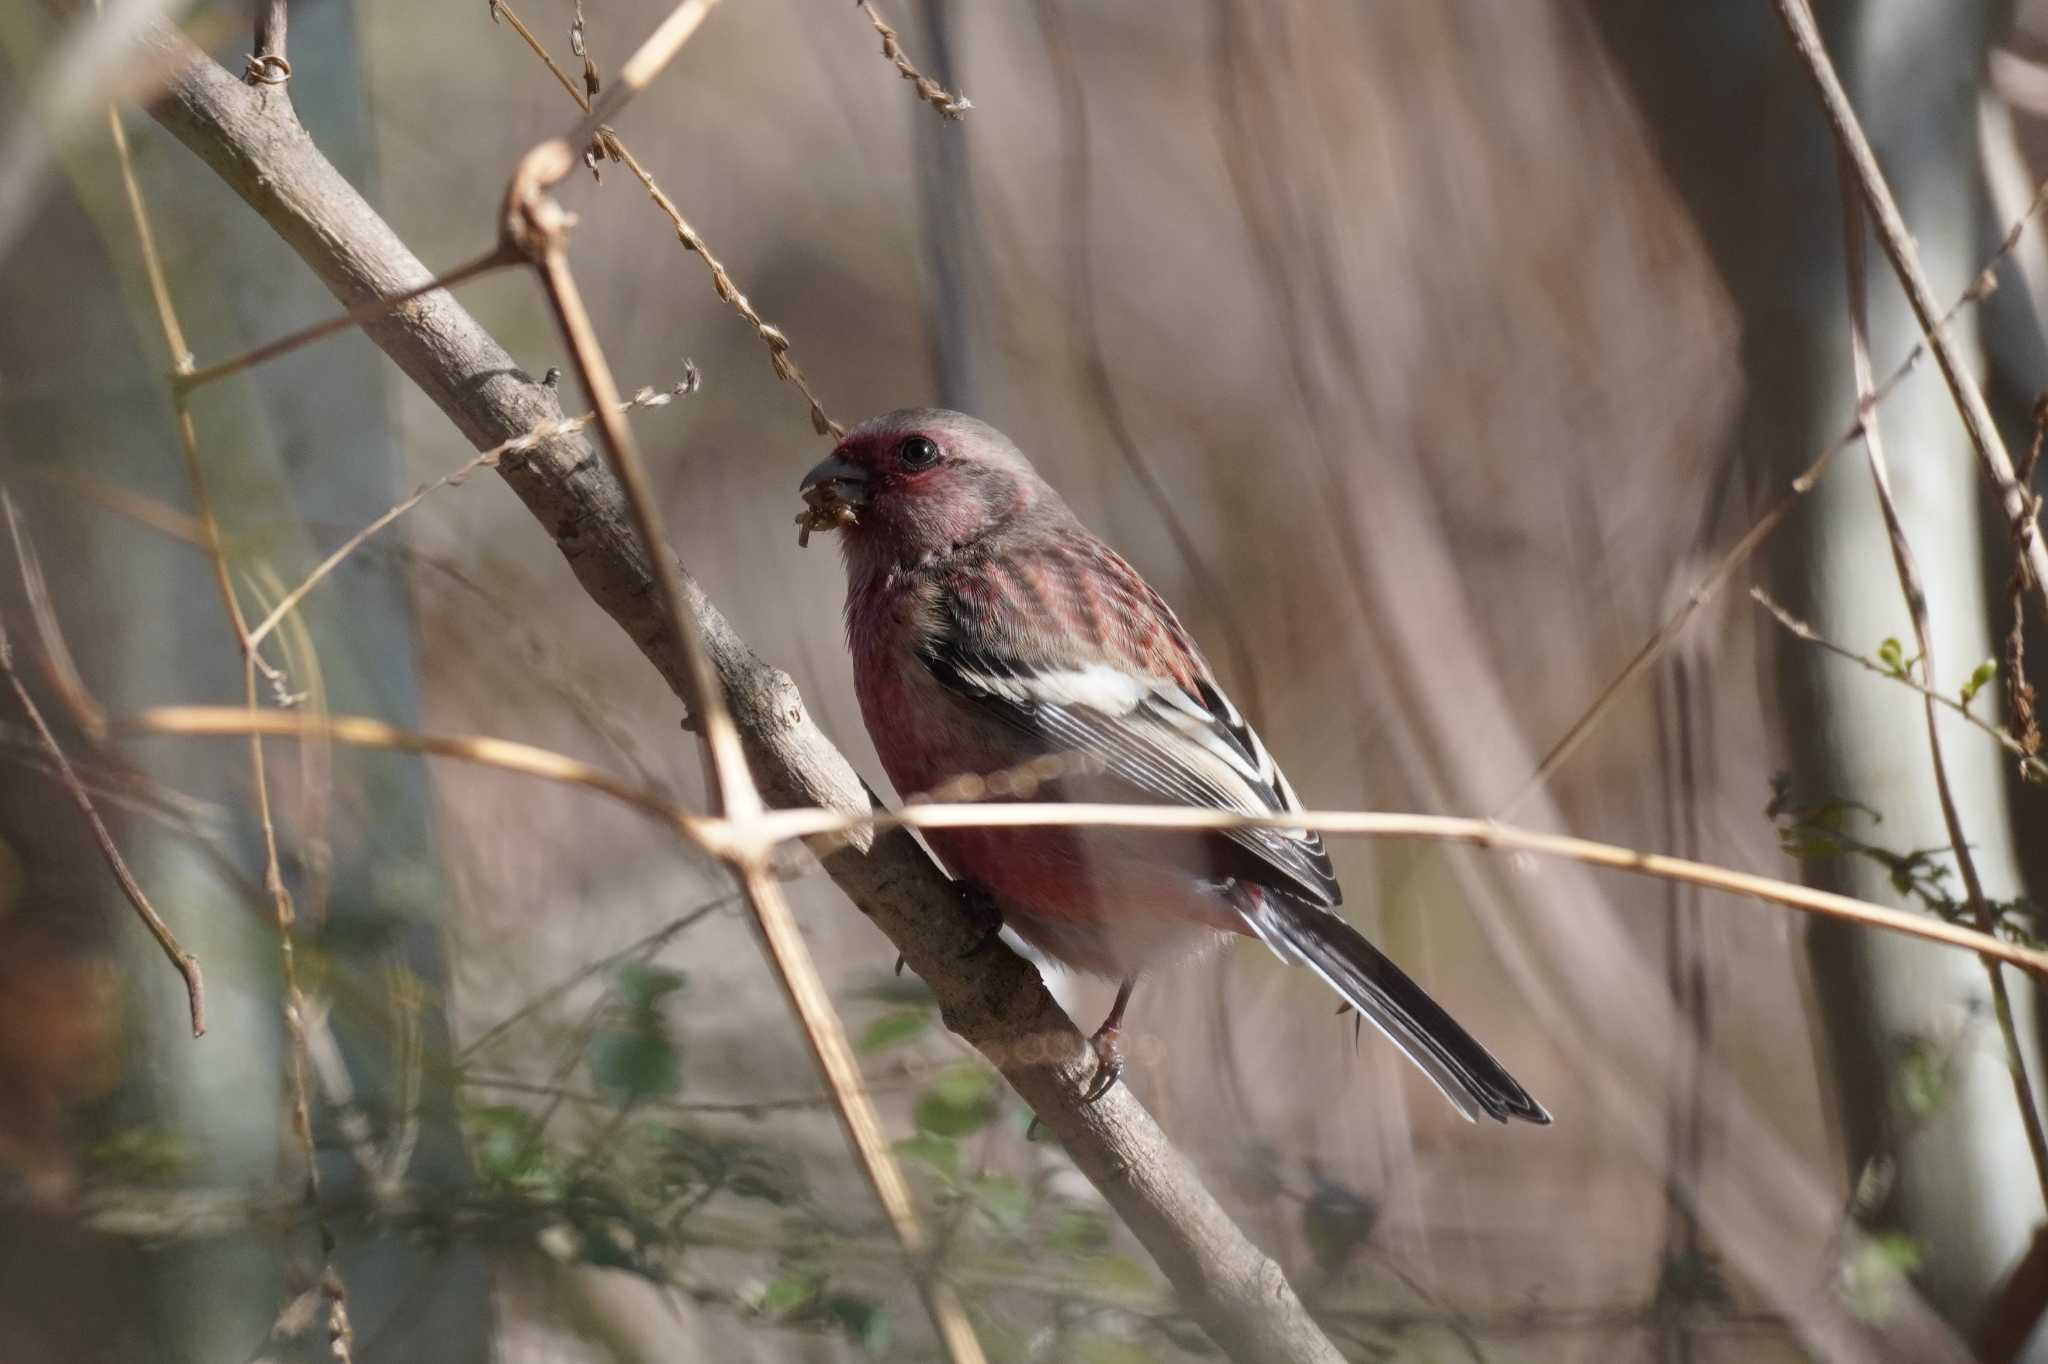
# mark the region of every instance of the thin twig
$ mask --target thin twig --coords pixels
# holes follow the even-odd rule
[[[1328,834],[1460,843],[1496,850],[1531,853],[1690,884],[1984,953],[2048,979],[2048,952],[2007,942],[1936,919],[1739,870],[1569,836],[1544,834],[1485,819],[1372,812],[1318,812],[1252,817],[1219,810],[1110,804],[1019,804],[1005,805],[912,805],[895,814],[810,810],[771,810],[745,829],[723,824],[713,826],[717,837],[802,838],[894,825],[916,829],[1043,826],[1095,826],[1219,832],[1242,828],[1305,828]]]
[[[596,64],[589,47],[582,0],[576,0],[570,32],[570,40],[573,53],[582,60],[583,93],[588,98],[594,98],[600,91],[602,84]]]
[[[65,639],[33,541],[21,525],[11,496],[0,488],[0,500],[37,637],[46,676],[77,725],[94,745],[103,741],[107,733],[107,718],[90,693]]]
[[[334,802],[332,744],[311,745],[297,766],[299,802],[295,834],[295,854],[301,870],[300,887],[293,907],[316,925],[325,922],[333,868],[331,829]],[[325,676],[311,632],[302,615],[289,616],[281,640],[287,670],[301,684],[293,705],[320,716],[327,712]],[[259,561],[251,577],[258,608],[283,596],[285,588],[271,564]]]
[[[1257,816],[1197,807],[1083,803],[911,804],[898,811],[854,812],[813,807],[769,810],[746,820],[713,819],[690,813],[659,792],[634,785],[571,758],[524,744],[484,737],[433,735],[357,716],[310,717],[272,710],[251,715],[235,707],[184,706],[153,708],[114,719],[116,732],[219,737],[250,733],[299,738],[317,734],[358,746],[443,756],[590,789],[637,810],[719,857],[790,840],[845,835],[883,828],[1111,827],[1210,832],[1263,828],[1300,828],[1337,836],[1450,843],[1548,857],[1701,887],[1988,955],[2048,979],[2048,951],[2001,939],[1943,920],[1749,872],[1570,836],[1528,830],[1489,819],[1371,811],[1306,811]]]
[[[1880,506],[1899,583],[1918,646],[1923,678],[1930,694],[1938,689],[1932,631],[1925,588],[1891,490],[1879,423],[1870,407],[1873,393],[1868,344],[1868,293],[1861,206],[1845,166],[1842,175],[1852,359],[1859,406],[1864,415],[1864,448]],[[1923,703],[1935,789],[1947,837],[1979,929],[1988,935],[1996,934],[1996,915],[1987,900],[1955,799],[1939,734],[1939,710],[1929,695]],[[2048,1133],[2044,1133],[2017,1033],[2009,991],[1998,962],[1985,958],[1994,1009],[2012,1084],[2044,1199],[2048,1199]]]
[[[526,433],[474,455],[456,470],[420,487],[362,528],[326,557],[298,585],[287,592],[250,633],[251,641],[258,644],[323,580],[362,545],[440,488],[459,484],[479,468],[493,467],[505,456],[523,453],[557,437],[582,431],[597,418],[593,411],[543,424]],[[645,387],[620,403],[621,409],[661,407],[698,389],[696,367],[685,361],[685,379],[662,393]]]
[[[963,95],[952,93],[917,69],[908,59],[902,48],[896,31],[881,18],[870,0],[856,0],[857,7],[863,11],[881,40],[883,54],[894,66],[903,79],[912,83],[919,98],[948,120],[960,120],[976,106]]]
[[[426,1029],[423,1016],[428,1000],[421,978],[397,962],[386,963],[393,1016],[399,1021],[398,1034],[401,1079],[398,1094],[398,1124],[385,1149],[381,1176],[387,1188],[401,1185],[417,1149],[422,1129],[422,1097],[424,1093],[426,1065]]]
[[[519,1164],[540,1153],[548,1128],[567,1101],[567,1082],[588,1054],[594,1039],[617,993],[619,980],[607,980],[572,1032],[552,1073],[550,1082],[555,1091],[532,1121],[521,1143]],[[621,1103],[613,1114],[614,1122],[623,1121],[632,1105]],[[639,954],[642,960],[652,952],[643,946]],[[607,1142],[592,1143],[592,1154]]]
[[[689,721],[704,738],[718,813],[742,818],[760,808],[717,674],[701,645],[694,617],[688,609],[681,574],[663,536],[652,484],[613,378],[566,258],[566,233],[574,220],[539,186],[560,180],[547,178],[561,143],[546,143],[527,156],[516,173],[507,201],[517,205],[514,238],[533,262],[593,406],[599,430],[625,496],[628,513],[645,552],[666,626],[682,647],[689,686]]]
[[[619,949],[584,965],[564,979],[529,999],[516,1010],[463,1046],[456,1056],[457,1063],[465,1062],[545,1006],[611,965],[648,949],[657,949],[713,912],[732,907],[738,901],[738,895],[724,895],[675,918]]]
[[[231,736],[255,734],[291,738],[324,737],[349,746],[440,756],[591,790],[629,806],[708,850],[711,837],[701,831],[710,821],[683,808],[655,788],[633,785],[580,760],[520,742],[480,736],[447,736],[408,730],[366,717],[342,715],[314,717],[273,710],[250,713],[236,707],[172,706],[153,708],[111,721],[116,731],[201,736]]]
[[[111,104],[106,111],[111,140],[115,150],[128,209],[140,243],[143,266],[160,327],[171,355],[173,370],[179,373],[190,368],[192,358],[169,294],[166,275],[154,243],[153,233],[125,133],[117,110]]]
[[[2030,505],[1977,382],[1964,368],[1921,266],[1909,232],[1825,48],[1807,0],[1773,0],[1793,46],[1814,85],[1835,140],[1855,174],[1861,196],[1871,212],[1876,231],[1931,349],[1987,478],[2013,523],[2031,522]],[[2031,569],[2044,620],[2048,620],[2048,549],[2035,531],[2026,535],[2018,548]]]
[[[95,507],[134,522],[171,540],[196,548],[203,548],[203,533],[196,518],[166,502],[115,483],[73,470],[57,468],[31,470],[31,476],[40,482],[68,493]]]
[[[775,1097],[752,1101],[684,1101],[647,1098],[639,1101],[640,1106],[659,1111],[693,1114],[749,1117],[774,1112],[821,1108],[832,1104],[829,1095],[820,1093],[803,1096]],[[609,1108],[617,1106],[617,1099],[596,1093],[505,1075],[465,1073],[459,1079],[462,1085],[541,1097],[557,1097],[580,1105]],[[871,1093],[908,1087],[903,1080],[890,1084],[869,1083]]]
[[[751,326],[769,351],[772,367],[779,378],[795,386],[807,402],[813,430],[839,440],[846,429],[827,414],[791,352],[790,342],[780,328],[764,320],[743,292],[737,288],[726,268],[627,146],[613,134],[606,135],[609,147],[640,181],[657,207],[668,217],[682,246],[701,257],[710,273],[716,294]]]
[[[2004,638],[2003,656],[2008,712],[2025,771],[2027,761],[2037,760],[2044,743],[2036,708],[2036,691],[2027,673],[2024,598],[2033,574],[2023,549],[2028,538],[2038,536],[2036,515],[2042,498],[2032,490],[2034,475],[2041,461],[2044,437],[2048,437],[2048,392],[2037,398],[2032,416],[2035,428],[2028,452],[2018,470],[2018,480],[2027,499],[2026,516],[2009,522],[2009,533],[2015,548],[2015,562],[2006,586],[2006,607],[2011,619]]]
[[[544,63],[565,90],[586,114],[590,111],[589,99],[570,77],[555,61],[538,38],[509,6],[499,0],[492,0],[490,10],[493,21],[503,19],[509,22],[515,31]]]
[[[206,1029],[205,990],[200,964],[192,954],[183,949],[126,864],[94,804],[91,795],[57,741],[14,666],[12,645],[4,624],[0,622],[0,665],[19,705],[32,726],[54,772],[84,818],[118,886],[185,983],[193,1037],[203,1036]]]
[[[183,393],[256,366],[338,332],[376,320],[404,304],[439,289],[451,288],[494,269],[519,263],[501,244],[476,258],[395,296],[369,300],[343,313],[233,357],[202,368],[177,370],[172,377],[174,388]]]
[[[1528,779],[1496,813],[1507,818],[1550,780],[1614,708],[1623,693],[1674,643],[1700,608],[1707,604],[1774,533],[1816,483],[1834,457],[1862,434],[1866,410],[1861,404],[1845,429],[1828,443],[1686,595],[1685,600],[1660,625],[1543,757]],[[2043,180],[2024,215],[2012,224],[1996,253],[1940,319],[1944,329],[1964,310],[1988,296],[1997,288],[1996,268],[2015,248],[2025,225],[2048,204],[2048,180]],[[1917,367],[1927,353],[1926,338],[1916,342],[1896,368],[1874,389],[1867,411],[1875,411]]]
[[[1082,365],[1114,447],[1161,521],[1188,570],[1195,593],[1210,605],[1227,641],[1244,711],[1256,721],[1265,718],[1254,653],[1231,608],[1231,598],[1184,518],[1132,433],[1106,354],[1094,278],[1094,253],[1090,234],[1093,174],[1087,92],[1077,67],[1077,57],[1060,0],[1039,0],[1035,7],[1040,31],[1052,59],[1063,119],[1066,212],[1064,216],[1071,308],[1083,339]]]
[[[359,1105],[348,1066],[330,1022],[328,1009],[309,1010],[304,1020],[311,1074],[319,1087],[328,1110],[335,1115],[335,1125],[373,1200],[395,1195],[399,1181],[385,1178],[384,1162],[377,1151],[369,1121]]]
[[[727,269],[614,129],[604,128],[597,135],[604,154],[624,164],[638,178],[654,204],[668,218],[682,247],[702,258],[711,275],[715,293],[754,330],[768,350],[777,377],[795,386],[806,401],[813,430],[836,440],[844,435],[844,427],[828,415],[791,353],[790,343],[782,330],[764,319],[734,282]],[[578,105],[587,112],[591,105],[555,63],[509,5],[500,1],[493,6],[494,15],[505,17],[547,65]]]
[[[588,144],[601,126],[613,120],[626,104],[648,86],[692,36],[718,0],[683,0],[627,60],[610,86],[590,104],[585,122],[571,140],[578,148]]]
[[[2048,781],[2048,762],[2028,752],[2012,733],[1987,721],[1952,697],[1936,692],[1916,678],[1887,668],[1875,660],[1826,638],[1807,622],[1794,615],[1761,587],[1753,587],[1748,595],[1792,635],[1846,661],[1917,692],[1963,719],[1996,741],[2018,760],[2024,772],[2037,779]]]
[[[281,85],[289,80],[292,72],[287,55],[287,0],[256,0],[252,53],[247,60],[244,80],[253,85]]]
[[[105,762],[75,756],[71,763],[96,803],[149,819],[206,847],[217,841],[215,831],[224,821],[224,811],[218,806],[152,780],[139,771]],[[0,722],[0,749],[24,766],[54,778],[59,774],[31,728]]]
[[[667,628],[683,655],[691,717],[704,745],[717,812],[728,820],[750,820],[763,810],[724,692],[687,602],[680,570],[669,548],[650,479],[565,253],[570,216],[537,185],[557,183],[561,143],[543,144],[522,161],[507,192],[507,234],[533,261],[593,407],[612,469],[625,494],[627,510],[653,575]],[[768,869],[771,846],[733,846],[720,852],[742,886],[764,946],[824,1078],[857,1156],[906,1254],[914,1265],[926,1260],[929,1246],[904,1177],[863,1083],[857,1059],[779,885]],[[952,1364],[981,1364],[985,1357],[952,1285],[925,1274],[919,1284],[932,1322]]]

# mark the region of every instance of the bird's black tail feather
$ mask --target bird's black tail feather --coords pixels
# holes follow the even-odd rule
[[[1483,1115],[1504,1123],[1510,1119],[1548,1125],[1552,1118],[1478,1041],[1343,918],[1329,911],[1268,891],[1245,917],[1259,937],[1282,954],[1308,966],[1401,1049],[1469,1120]]]

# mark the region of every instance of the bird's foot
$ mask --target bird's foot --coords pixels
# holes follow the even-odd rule
[[[1117,1086],[1126,1068],[1120,1038],[1123,1016],[1135,983],[1135,976],[1122,982],[1109,1015],[1089,1041],[1097,1062],[1097,1069],[1088,1089],[1083,1096],[1081,1106],[1085,1108],[1094,1105]],[[1044,1127],[1039,1118],[1034,1116],[1026,1132],[1026,1141],[1035,1141]]]
[[[1000,936],[1004,926],[1002,914],[992,894],[978,883],[959,879],[956,883],[960,890],[963,908],[977,934],[972,945],[960,954],[963,959],[978,955]]]
[[[1120,1042],[1121,1018],[1114,1017],[1102,1026],[1089,1040],[1097,1060],[1097,1069],[1093,1080],[1083,1099],[1084,1106],[1091,1106],[1108,1094],[1119,1082],[1126,1068],[1126,1063]]]
[[[1126,1068],[1120,1042],[1118,1020],[1105,1023],[1089,1040],[1097,1061],[1097,1069],[1088,1089],[1083,1096],[1081,1106],[1085,1108],[1093,1106],[1117,1086]],[[1025,1131],[1026,1142],[1036,1142],[1046,1128],[1042,1121],[1035,1113]]]
[[[1090,1040],[1098,1063],[1095,1077],[1083,1100],[1083,1107],[1092,1106],[1116,1086],[1125,1070],[1125,1062],[1121,1046],[1120,1037],[1124,1014],[1135,986],[1136,976],[1129,976],[1122,981],[1109,1014]]]

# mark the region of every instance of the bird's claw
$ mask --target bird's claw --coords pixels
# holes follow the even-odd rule
[[[1089,1040],[1097,1060],[1097,1069],[1091,1085],[1083,1097],[1083,1106],[1092,1106],[1104,1097],[1119,1083],[1127,1067],[1120,1043],[1120,1028],[1113,1025],[1106,1025]]]
[[[1117,1086],[1127,1068],[1120,1042],[1120,1020],[1113,1018],[1088,1040],[1097,1060],[1097,1069],[1082,1099],[1082,1108],[1093,1106]],[[1045,1124],[1035,1114],[1026,1129],[1025,1138],[1027,1142],[1036,1142],[1045,1130]]]

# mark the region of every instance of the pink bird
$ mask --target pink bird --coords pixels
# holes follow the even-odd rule
[[[953,411],[893,411],[858,426],[802,480],[812,527],[839,526],[848,580],[845,617],[862,715],[893,783],[906,797],[966,776],[1037,771],[1036,799],[1185,805],[1263,815],[1300,810],[1292,789],[1167,605],[1124,559],[1087,531],[1012,442],[988,424]],[[1090,1101],[1114,1086],[1123,1068],[1118,1032],[1136,979],[1238,934],[1258,939],[1284,960],[1306,966],[1397,1045],[1466,1117],[1548,1123],[1551,1117],[1481,1044],[1335,911],[1342,898],[1319,835],[1300,829],[1248,829],[1221,833],[1042,827],[927,830],[926,839],[947,868],[1027,942],[1064,965],[1120,981],[1114,1008],[1092,1041],[1099,1061]]]

